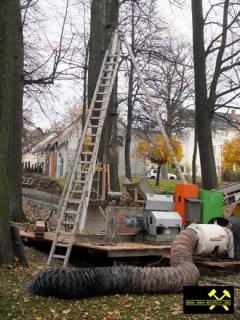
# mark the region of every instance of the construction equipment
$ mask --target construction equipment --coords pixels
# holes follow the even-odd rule
[[[194,252],[195,255],[203,255],[201,256],[212,254],[214,253],[218,255],[223,255],[227,254],[229,258],[234,258],[234,243],[233,234],[230,229],[226,227],[222,227],[217,224],[190,224],[187,228],[195,231],[197,235],[198,245]]]
[[[233,184],[223,188],[217,190],[223,193],[224,207],[224,216],[227,217],[231,216],[236,208],[240,202],[240,183],[235,183]]]
[[[64,189],[59,205],[60,217],[47,264],[51,264],[53,258],[58,258],[63,260],[63,267],[67,266],[78,227],[80,232],[85,229],[87,210],[89,202],[93,177],[95,173],[97,157],[102,131],[112,91],[115,81],[120,61],[121,53],[121,43],[125,44],[126,48],[149,102],[149,104],[155,116],[164,140],[182,181],[186,182],[172,147],[170,144],[161,119],[141,74],[131,49],[124,36],[121,32],[117,31],[113,34],[113,39],[109,50],[107,50],[103,61],[95,91],[83,131],[76,154],[75,162],[67,183]],[[64,254],[58,254],[59,250],[65,250]]]

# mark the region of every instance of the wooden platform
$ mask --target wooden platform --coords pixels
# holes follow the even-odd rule
[[[137,257],[152,256],[161,256],[169,254],[171,246],[169,245],[156,245],[141,243],[133,242],[133,238],[132,240],[131,237],[123,237],[122,241],[114,244],[104,243],[104,236],[98,236],[78,235],[74,244],[75,247],[84,248],[88,249],[89,253],[98,252],[105,252],[109,258],[115,258]],[[34,240],[35,238],[34,232],[20,230],[20,234],[23,239]],[[54,236],[54,232],[44,232],[44,241],[53,241]],[[61,242],[67,242],[67,237],[63,236],[60,238]]]
[[[88,235],[79,234],[76,238],[74,245],[75,248],[83,248],[87,249],[90,254],[95,253],[101,253],[106,254],[107,257],[114,259],[122,258],[141,257],[146,257],[150,256],[154,257],[163,257],[169,260],[170,254],[171,245],[166,244],[156,245],[144,243],[140,243],[134,242],[133,237],[129,236],[121,236],[122,241],[118,243],[112,244],[108,244],[104,242],[104,236],[100,236]],[[203,267],[224,268],[240,268],[240,262],[232,259],[218,260],[213,260],[213,258],[207,257],[194,257],[194,263],[199,266]],[[34,232],[28,231],[20,230],[20,234],[22,239],[29,240],[35,240]],[[54,232],[44,232],[44,240],[52,243],[54,236]],[[61,241],[63,242],[67,241],[67,237],[62,236]]]

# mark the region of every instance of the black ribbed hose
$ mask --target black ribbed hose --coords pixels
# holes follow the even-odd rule
[[[147,293],[154,294],[164,292],[181,292],[184,285],[195,285],[199,278],[199,271],[193,263],[192,256],[197,241],[195,231],[188,229],[184,229],[176,238],[172,245],[170,258],[171,262],[171,267],[135,267],[131,266],[121,267],[103,267],[80,269],[46,269],[37,274],[31,282],[30,291],[35,294],[43,296],[52,296],[69,299],[70,298],[77,298],[91,296],[121,293],[133,293],[138,294]]]

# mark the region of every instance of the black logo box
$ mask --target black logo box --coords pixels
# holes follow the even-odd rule
[[[234,287],[228,286],[185,286],[183,294],[183,308],[185,314],[234,314]],[[224,295],[227,291],[231,297]],[[211,297],[208,295],[211,291]],[[213,307],[210,309],[211,306],[215,306]]]

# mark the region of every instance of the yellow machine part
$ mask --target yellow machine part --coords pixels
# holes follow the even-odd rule
[[[238,204],[234,210],[233,213],[234,216],[240,216],[240,204]]]

